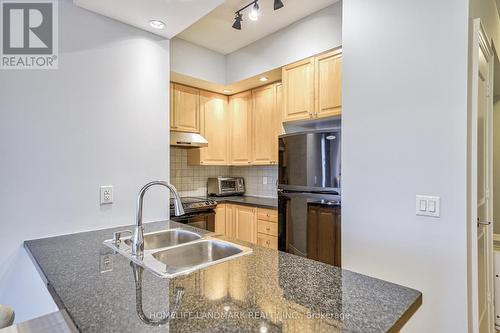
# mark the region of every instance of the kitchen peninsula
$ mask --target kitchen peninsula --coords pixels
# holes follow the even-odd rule
[[[101,243],[122,227],[27,241],[25,245],[54,299],[60,308],[66,310],[76,327],[82,332],[108,332],[113,331],[144,332],[169,331],[176,332],[220,331],[229,332],[324,332],[328,331],[357,332],[389,332],[398,331],[422,304],[422,295],[419,291],[286,253],[244,243],[253,249],[252,254],[196,271],[190,274],[170,279],[161,279],[131,263],[123,256],[117,254]],[[145,232],[176,228],[184,228],[206,236],[207,232],[170,221],[146,223]]]

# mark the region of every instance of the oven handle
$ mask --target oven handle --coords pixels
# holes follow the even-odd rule
[[[328,200],[333,201],[338,201],[342,200],[340,195],[330,194],[324,194],[309,192],[291,192],[279,191],[278,194],[279,197],[287,197],[291,198],[295,197],[306,198],[311,198]]]
[[[190,218],[199,217],[203,217],[215,215],[215,211],[211,211],[209,212],[191,213],[179,216],[174,216],[170,218],[174,220],[185,220]]]

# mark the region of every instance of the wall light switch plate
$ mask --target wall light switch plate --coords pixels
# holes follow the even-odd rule
[[[440,197],[435,196],[416,195],[416,215],[423,216],[440,217]]]
[[[268,180],[267,177],[263,177],[262,180],[263,178],[263,184],[268,184]]]
[[[112,204],[113,202],[113,186],[101,186],[100,189],[100,203],[101,205],[108,204]]]

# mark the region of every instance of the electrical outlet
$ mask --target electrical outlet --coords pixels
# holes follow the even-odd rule
[[[263,179],[263,184],[267,184],[268,182],[268,178],[266,177],[261,178]]]
[[[101,254],[100,257],[100,272],[103,273],[108,272],[113,270],[113,255],[111,254]]]
[[[100,189],[100,203],[101,205],[108,204],[112,204],[113,202],[113,186],[101,186]]]
[[[440,197],[435,196],[416,195],[416,215],[436,217],[440,217]]]

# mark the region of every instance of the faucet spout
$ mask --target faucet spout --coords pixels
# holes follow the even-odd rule
[[[167,188],[172,192],[174,201],[174,212],[175,216],[180,216],[185,214],[184,210],[179,194],[174,186],[164,181],[153,181],[143,186],[138,195],[137,202],[137,215],[136,224],[133,237],[132,236],[131,254],[141,258],[143,253],[144,248],[143,229],[143,224],[142,220],[143,216],[143,203],[145,194],[150,187],[157,186],[163,186]]]

